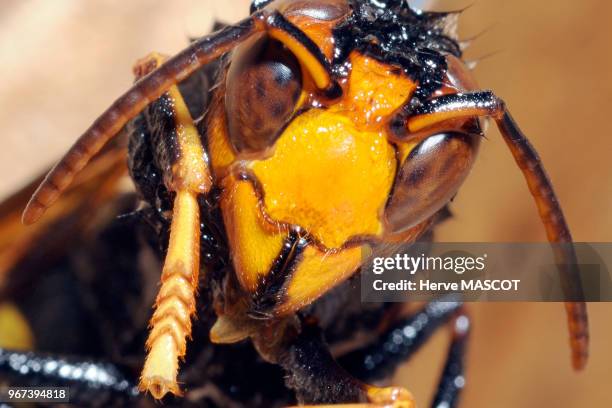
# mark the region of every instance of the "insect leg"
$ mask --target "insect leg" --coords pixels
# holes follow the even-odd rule
[[[461,313],[453,322],[453,338],[448,350],[447,358],[440,381],[437,388],[437,392],[431,404],[432,408],[452,408],[457,406],[461,392],[465,384],[464,369],[464,361],[466,348],[470,327],[470,321],[468,317],[465,313]]]
[[[125,405],[138,396],[137,388],[130,379],[123,374],[121,369],[114,365],[109,363],[81,360],[76,358],[29,352],[13,351],[0,348],[0,380],[23,387],[34,386],[70,387],[69,397],[71,404],[82,406],[90,405],[94,399],[98,405]]]
[[[182,81],[199,68],[215,60],[258,32],[265,30],[261,14],[256,13],[236,25],[228,27],[194,42],[188,47],[139,81],[108,108],[81,136],[65,155],[49,173],[31,198],[22,216],[23,223],[30,224],[36,222],[70,184],[75,176],[106,143],[118,134],[127,123],[172,86]]]
[[[339,363],[353,375],[366,381],[375,381],[390,377],[394,373],[398,366],[410,358],[431,336],[439,327],[447,323],[452,317],[456,315],[462,306],[462,303],[448,298],[448,301],[434,301],[428,304],[418,312],[408,318],[395,322],[379,337],[375,343],[364,348],[353,351],[339,358]]]
[[[438,328],[452,319],[453,335],[444,369],[439,382],[436,395],[431,406],[435,408],[440,407],[452,408],[456,406],[464,384],[464,356],[470,324],[469,319],[465,313],[461,302],[450,299],[431,302],[420,311],[406,319],[396,322],[381,335],[376,343],[362,349],[354,351],[338,359],[341,365],[358,378],[367,381],[375,381],[391,377],[398,366],[408,360],[431,336]]]
[[[160,399],[168,392],[180,395],[180,391],[177,381],[179,359],[184,357],[186,352],[186,339],[191,336],[191,316],[195,314],[196,304],[195,294],[199,285],[200,251],[200,211],[198,201],[198,195],[207,193],[212,185],[212,180],[199,134],[190,115],[188,108],[177,86],[171,86],[164,95],[169,124],[173,131],[161,130],[158,149],[164,149],[167,153],[167,164],[162,166],[164,182],[168,190],[175,193],[169,243],[161,278],[161,287],[156,299],[155,310],[150,322],[151,330],[146,345],[148,351],[139,385],[140,391],[149,391],[156,398]],[[163,64],[165,57],[154,52],[137,63],[134,70],[137,76],[141,76]]]
[[[333,404],[321,406],[348,407],[380,407],[411,408],[415,406],[411,395],[406,389],[399,387],[388,387],[382,388],[369,385],[362,382],[353,377],[336,362],[332,356],[318,326],[312,323],[306,323],[297,337],[280,353],[279,364],[288,372],[287,383],[295,391],[299,402],[305,404]]]
[[[562,287],[567,300],[565,304],[568,321],[573,365],[576,370],[585,367],[588,356],[588,318],[576,256],[570,231],[551,183],[536,151],[513,119],[502,100],[489,91],[441,96],[418,108],[408,120],[406,125],[409,132],[419,132],[443,128],[448,121],[484,116],[493,117],[517,164],[523,173],[531,193],[534,198],[549,241],[558,244],[553,246],[556,260],[560,270]]]
[[[161,285],[156,301],[155,310],[150,322],[151,329],[146,345],[148,351],[139,385],[140,391],[149,391],[155,398],[159,399],[169,392],[179,395],[181,394],[177,381],[179,359],[186,355],[186,339],[191,336],[191,317],[195,312],[196,301],[195,296],[198,287],[199,263],[199,208],[196,196],[188,191],[179,191],[175,197],[169,244],[161,278]]]

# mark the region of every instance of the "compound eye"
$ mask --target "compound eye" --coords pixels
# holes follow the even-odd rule
[[[456,132],[449,132],[428,137],[413,149],[403,164],[396,180],[395,189],[385,211],[388,231],[392,233],[398,233],[403,232],[425,220],[437,212],[452,199],[467,176],[472,166],[480,136]]]
[[[321,21],[332,21],[337,20],[349,14],[350,12],[350,8],[347,0],[294,0],[289,3],[289,5],[281,11],[286,17],[297,16],[302,16]]]
[[[300,66],[294,55],[278,41],[263,37],[253,42],[244,44],[237,52],[230,67],[227,79],[226,102],[229,136],[236,151],[246,153],[259,152],[273,145],[294,112],[302,90],[302,80]]]

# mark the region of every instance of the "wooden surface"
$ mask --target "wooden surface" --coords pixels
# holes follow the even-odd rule
[[[83,2],[72,0],[3,0],[0,4],[0,128],[3,146],[0,150],[0,196],[5,196],[53,162],[112,100],[132,82],[131,63],[151,50],[173,53],[185,45],[187,36],[207,33],[214,17],[233,22],[246,14],[248,1],[180,0],[171,2],[144,0],[100,0]],[[461,31],[466,38],[488,29],[468,51],[467,58],[482,59],[475,72],[482,87],[495,90],[505,101],[540,153],[554,183],[577,241],[612,241],[612,123],[609,111],[612,100],[612,55],[610,51],[612,3],[601,0],[516,1],[491,0],[476,2],[463,13]],[[590,305],[592,336],[591,362],[584,374],[571,372],[563,307],[556,304],[482,304],[469,306],[474,318],[474,332],[469,354],[468,386],[462,407],[528,407],[551,406],[562,408],[612,406],[612,397],[607,387],[612,381],[612,304]],[[442,227],[437,239],[451,241],[540,241],[546,238],[521,175],[496,130],[491,127],[476,166],[452,206],[455,218]],[[440,333],[413,361],[401,369],[395,381],[412,389],[422,407],[427,405],[446,344],[446,333]],[[465,6],[467,2],[443,1],[441,8],[456,9]]]

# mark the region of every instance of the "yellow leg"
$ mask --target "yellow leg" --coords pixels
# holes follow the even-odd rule
[[[183,358],[186,351],[186,340],[191,334],[191,317],[195,312],[195,297],[198,285],[199,263],[199,208],[195,193],[188,191],[179,191],[175,198],[169,245],[161,279],[162,283],[156,302],[156,308],[150,323],[151,329],[146,345],[148,352],[139,385],[140,391],[149,391],[155,398],[159,399],[169,392],[178,395],[182,394],[177,382],[178,364],[179,358]]]
[[[197,196],[208,192],[212,183],[212,179],[207,165],[200,137],[178,88],[172,85],[165,94],[173,100],[173,113],[178,135],[176,142],[181,156],[173,164],[170,172],[164,175],[164,181],[168,190],[176,192],[174,204],[169,244],[161,279],[161,287],[156,300],[155,311],[150,323],[151,329],[146,345],[148,352],[139,385],[140,391],[149,391],[155,398],[160,399],[168,392],[178,395],[182,394],[177,379],[179,359],[183,358],[186,352],[186,340],[191,334],[191,318],[195,311],[196,302],[195,298],[198,286],[200,243],[200,216]],[[135,64],[134,71],[137,78],[143,77],[166,61],[164,55],[152,53]]]

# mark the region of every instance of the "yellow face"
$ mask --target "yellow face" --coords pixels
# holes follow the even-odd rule
[[[362,261],[362,254],[367,245],[392,240],[411,241],[429,227],[429,218],[451,198],[455,191],[447,192],[449,179],[442,186],[434,180],[418,186],[413,173],[425,173],[430,178],[451,168],[456,171],[459,160],[465,161],[466,170],[471,163],[472,147],[469,143],[451,138],[430,142],[428,147],[416,142],[400,142],[389,129],[391,119],[410,99],[417,85],[400,69],[354,51],[349,57],[350,71],[341,83],[342,96],[333,100],[321,95],[299,56],[293,54],[276,42],[265,37],[258,37],[239,48],[234,56],[225,81],[214,101],[208,124],[208,146],[213,174],[222,188],[221,207],[237,279],[244,290],[252,295],[252,312],[273,316],[289,314],[310,303],[355,273]],[[330,37],[321,34],[327,26],[310,24],[302,28],[331,59],[332,48],[321,41]],[[404,201],[415,200],[415,191],[421,195],[430,193],[425,210],[413,207],[412,216],[405,216]],[[463,180],[466,171],[449,181],[454,185]],[[441,152],[445,168],[432,157]],[[413,157],[415,151],[422,153]]]

